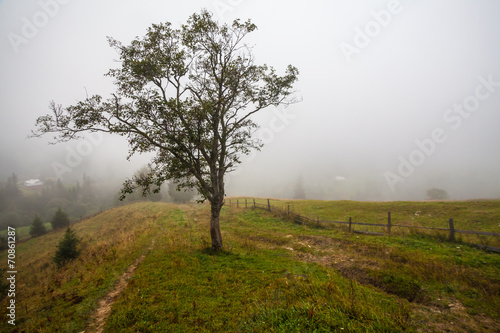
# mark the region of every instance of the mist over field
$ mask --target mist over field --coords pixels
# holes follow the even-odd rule
[[[254,135],[263,141],[264,149],[244,157],[241,165],[226,177],[227,196],[245,195],[266,197],[293,198],[301,186],[307,199],[390,200],[426,200],[429,188],[445,189],[450,199],[500,198],[500,67],[500,2],[471,0],[419,2],[406,0],[374,1],[242,1],[216,0],[183,2],[151,0],[127,2],[117,1],[0,0],[0,177],[1,184],[14,172],[21,182],[31,179],[60,179],[69,185],[81,180],[84,174],[96,182],[117,190],[120,184],[149,162],[151,156],[135,156],[127,161],[128,146],[125,138],[92,134],[81,140],[49,146],[50,136],[39,139],[27,139],[38,117],[48,113],[51,100],[66,107],[94,94],[109,96],[114,90],[112,79],[103,75],[110,69],[119,67],[117,54],[108,44],[106,35],[128,44],[135,36],[143,36],[150,24],[169,21],[177,28],[192,14],[206,8],[221,22],[251,19],[259,28],[246,39],[253,47],[256,64],[268,64],[282,74],[289,63],[300,71],[296,95],[299,102],[286,107],[269,108],[254,117],[262,128]]]

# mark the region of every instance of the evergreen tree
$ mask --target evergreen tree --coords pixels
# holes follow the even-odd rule
[[[29,233],[32,237],[37,237],[42,235],[46,233],[47,231],[42,221],[38,215],[36,215],[31,225]]]
[[[61,267],[67,263],[67,262],[77,258],[80,254],[77,248],[78,244],[79,244],[80,240],[72,230],[68,227],[66,230],[64,238],[61,240],[57,246],[57,250],[53,260],[59,268]]]
[[[54,215],[51,221],[52,227],[54,230],[66,227],[69,227],[69,219],[67,214],[59,207],[55,214]]]

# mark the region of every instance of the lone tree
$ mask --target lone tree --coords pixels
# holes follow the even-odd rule
[[[51,221],[52,229],[54,230],[66,227],[69,227],[69,219],[67,214],[59,207],[57,211],[55,213]]]
[[[449,198],[447,191],[443,189],[433,188],[428,190],[427,191],[427,196],[429,200],[445,200]]]
[[[257,28],[252,22],[236,20],[230,25],[217,23],[207,10],[192,15],[180,29],[173,29],[170,23],[152,24],[144,37],[134,39],[128,47],[112,38],[108,38],[110,45],[120,54],[121,68],[110,70],[106,75],[115,79],[117,90],[108,100],[97,94],[66,108],[51,102],[50,107],[52,114],[38,118],[33,136],[38,136],[48,133],[59,133],[54,142],[66,141],[80,137],[80,133],[101,131],[125,136],[129,144],[129,158],[136,153],[154,152],[155,156],[150,163],[151,172],[125,181],[121,193],[121,199],[140,186],[145,194],[159,191],[161,184],[170,179],[175,180],[179,188],[195,188],[211,206],[211,217],[210,230],[213,250],[219,251],[223,246],[219,223],[219,217],[224,199],[224,176],[239,164],[241,155],[262,147],[262,142],[251,138],[258,126],[252,119],[252,115],[270,106],[293,103],[293,84],[297,81],[298,70],[290,64],[282,77],[271,66],[254,64],[251,47],[243,42],[244,38]]]
[[[75,232],[68,227],[66,230],[64,238],[59,242],[57,246],[57,250],[53,258],[53,262],[54,261],[58,267],[62,267],[64,265],[69,261],[76,259],[80,253],[77,247],[81,240],[76,236]]]
[[[42,221],[38,215],[36,215],[30,227],[29,234],[33,237],[37,237],[45,234],[47,231]]]

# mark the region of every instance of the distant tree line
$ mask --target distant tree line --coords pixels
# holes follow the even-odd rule
[[[30,189],[21,184],[17,176],[14,172],[5,182],[0,182],[0,230],[6,230],[8,226],[15,227],[31,226],[37,218],[34,234],[39,234],[42,228],[38,225],[50,222],[58,210],[63,211],[72,222],[81,218],[120,204],[117,188],[103,188],[89,177],[84,174],[82,180],[70,184],[64,183],[60,180],[44,179],[42,187],[35,189]],[[148,200],[149,201],[169,201],[179,203],[184,203],[193,200],[197,192],[192,190],[184,191],[177,191],[177,183],[169,182],[162,192],[144,195],[140,190],[135,191],[125,199],[125,203]],[[147,168],[142,168],[135,173],[135,177],[141,177],[147,172]]]
[[[37,189],[30,189],[19,183],[17,175],[14,172],[5,183],[0,183],[0,230],[6,229],[7,226],[16,227],[29,226],[36,215],[41,221],[49,221],[54,215],[58,209],[64,210],[68,215],[71,220],[78,219],[82,217],[96,212],[102,209],[103,203],[108,201],[94,189],[92,180],[84,174],[81,183],[71,184],[63,184],[60,179],[56,180],[46,179],[41,187]]]

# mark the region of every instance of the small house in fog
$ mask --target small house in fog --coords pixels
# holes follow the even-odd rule
[[[37,189],[42,187],[43,186],[43,182],[41,180],[37,179],[31,179],[24,182],[24,186],[29,189]]]

